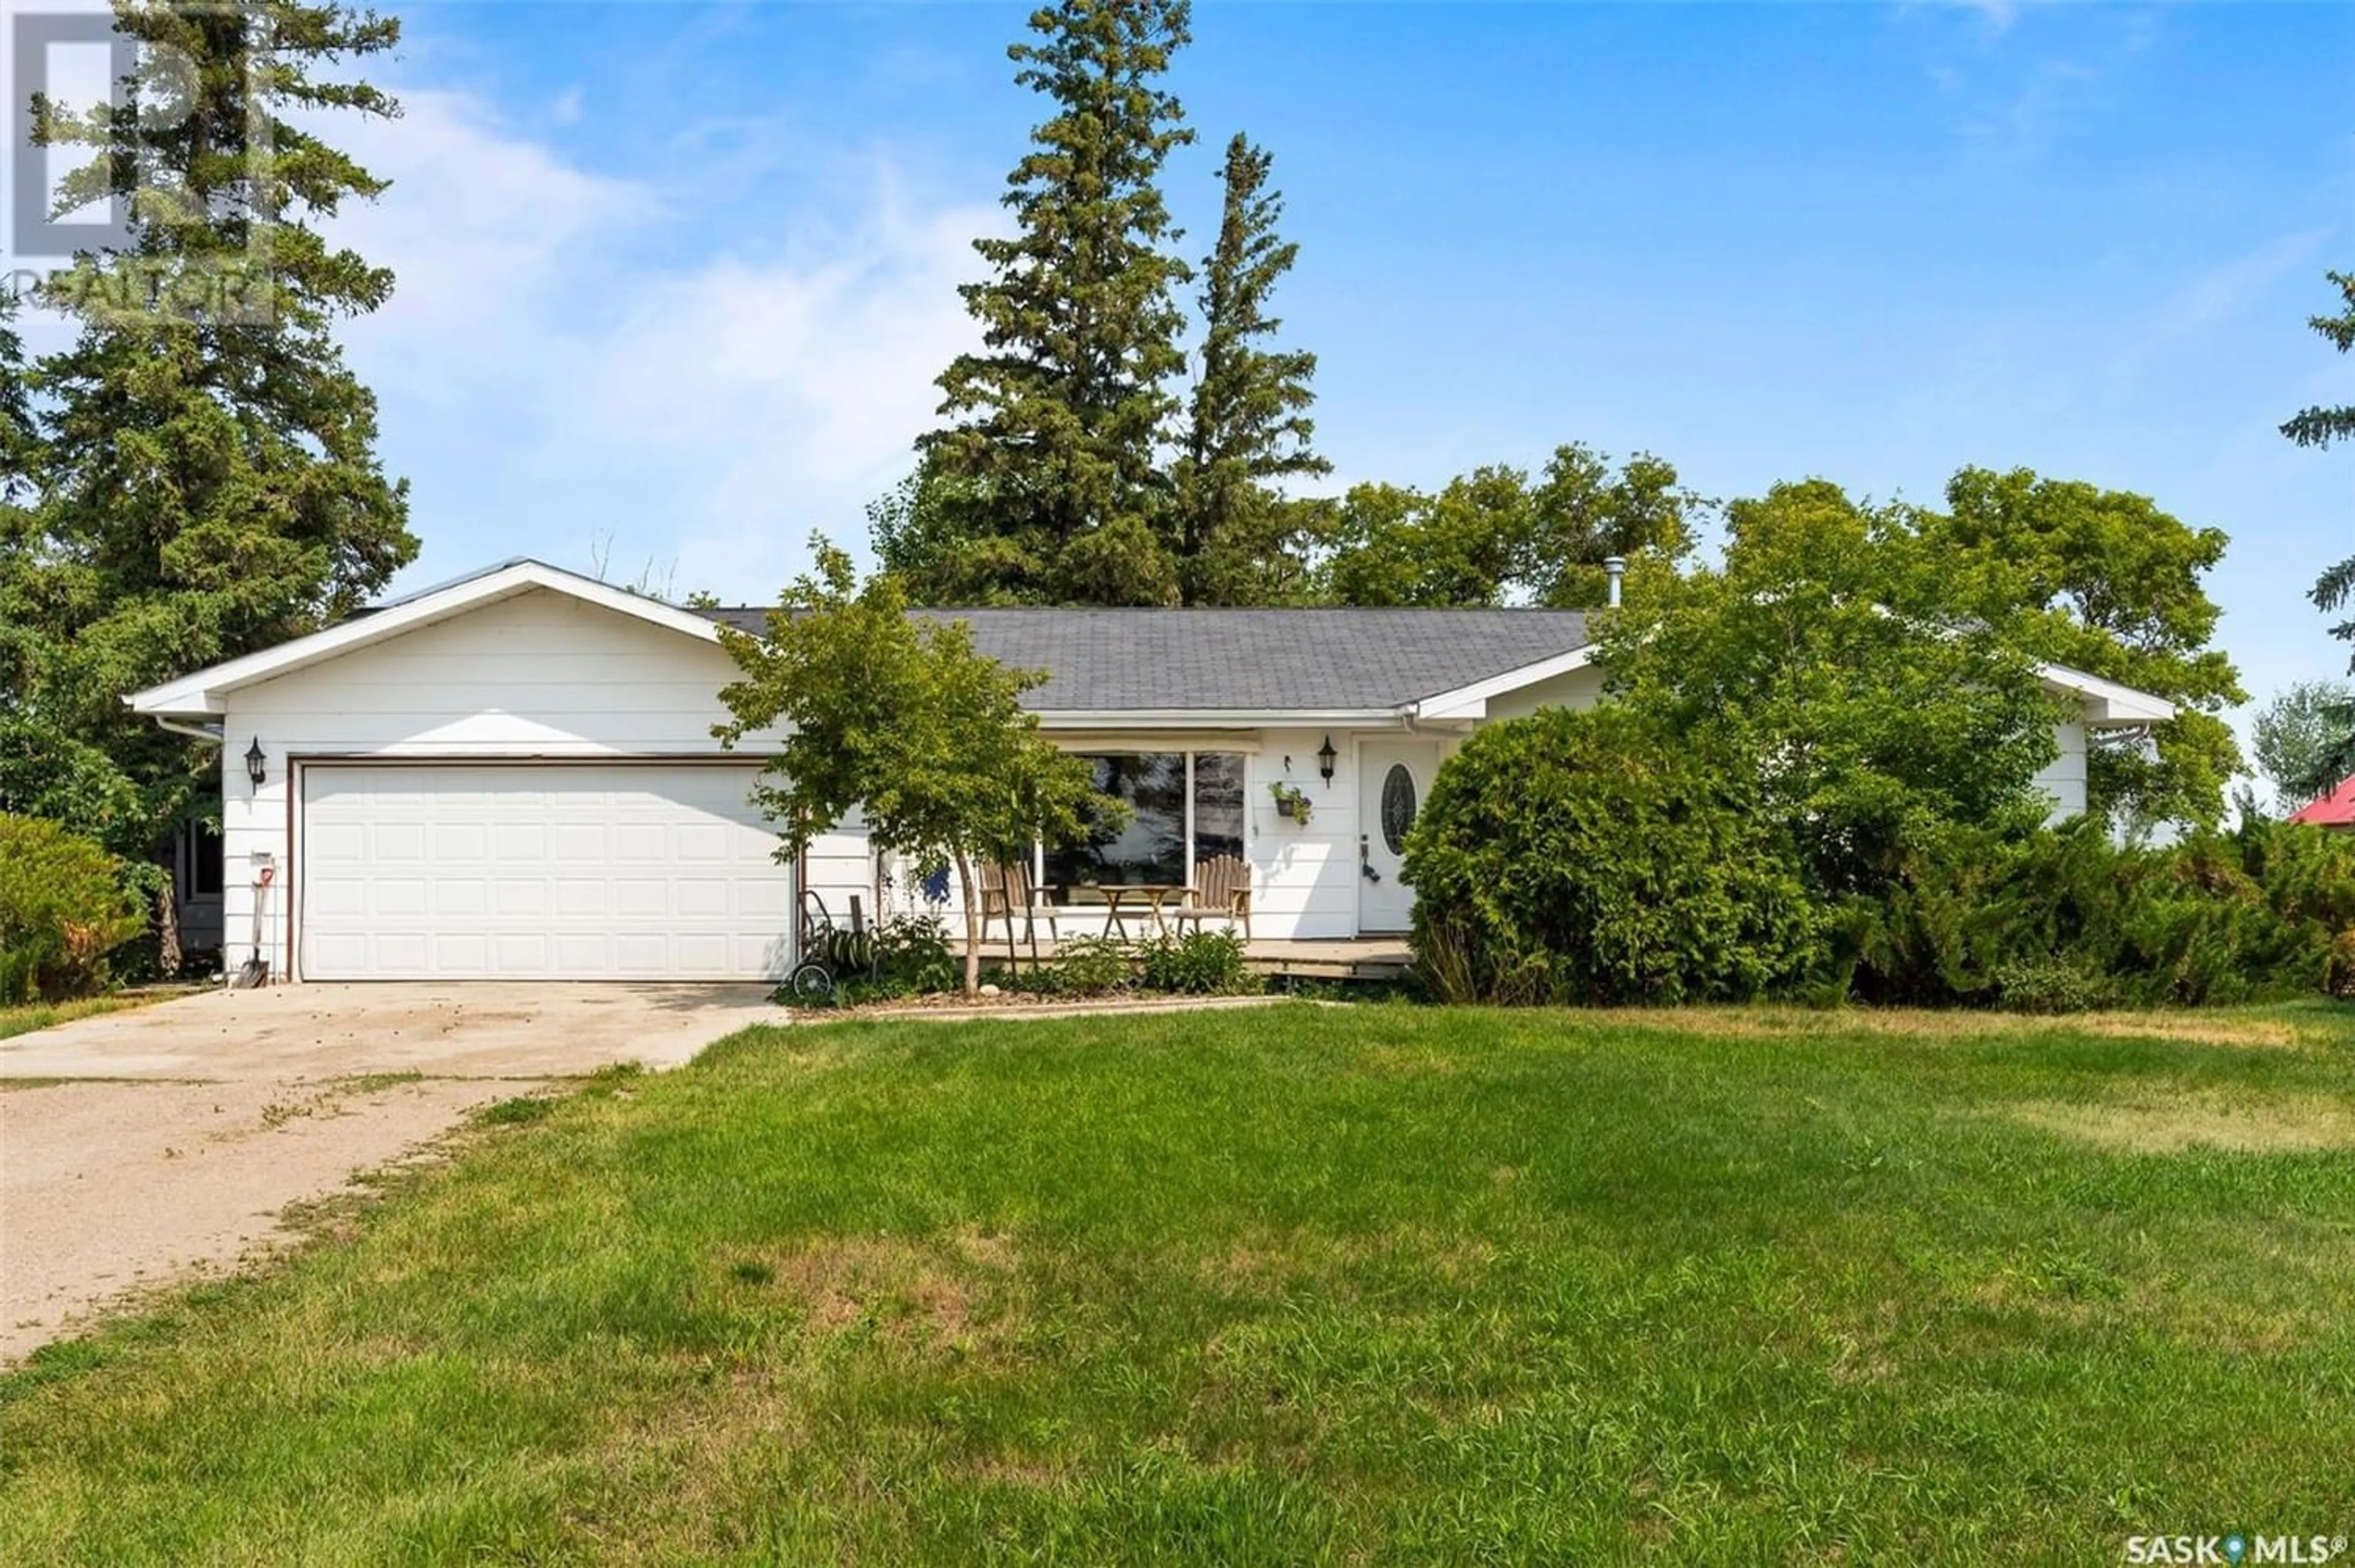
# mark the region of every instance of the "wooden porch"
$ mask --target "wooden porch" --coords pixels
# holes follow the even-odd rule
[[[1247,961],[1254,972],[1274,978],[1285,977],[1369,981],[1401,979],[1412,964],[1412,954],[1403,935],[1331,939],[1253,939],[1246,944]],[[1018,968],[1053,958],[1059,943],[1041,933],[1034,945],[1018,933],[1011,948],[994,924],[993,934],[981,947],[984,964],[1011,962]],[[961,956],[964,948],[962,940],[953,940],[950,946]]]

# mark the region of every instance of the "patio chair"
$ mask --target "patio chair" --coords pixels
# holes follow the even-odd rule
[[[1050,929],[1050,939],[1060,940],[1057,926],[1058,907],[1046,897],[1047,890],[1033,887],[1029,865],[1019,861],[985,861],[980,868],[980,932],[985,942],[991,920],[1004,921],[1009,954],[1014,950],[1013,916],[1021,913],[1025,923],[1025,939],[1036,949],[1035,923],[1042,916]]]
[[[1235,855],[1220,855],[1196,864],[1194,883],[1188,891],[1186,901],[1169,913],[1178,923],[1200,923],[1209,919],[1226,919],[1231,928],[1238,924],[1246,942],[1251,938],[1251,872],[1246,861]]]

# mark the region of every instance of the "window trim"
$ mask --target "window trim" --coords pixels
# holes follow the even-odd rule
[[[1252,758],[1256,748],[1246,749],[1238,745],[1183,746],[1108,743],[1092,736],[1084,748],[1064,745],[1058,747],[1067,755],[1083,757],[1181,755],[1185,763],[1183,852],[1187,883],[1191,886],[1192,868],[1199,863],[1196,829],[1196,759],[1204,754],[1238,756],[1242,765],[1243,792],[1241,833],[1242,859],[1250,865],[1249,843],[1252,827],[1250,795]],[[1033,887],[1048,887],[1047,853],[1043,842],[1033,842],[1031,865]]]

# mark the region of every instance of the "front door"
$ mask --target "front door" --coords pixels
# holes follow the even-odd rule
[[[1403,878],[1404,838],[1427,795],[1438,764],[1438,747],[1432,742],[1383,741],[1362,743],[1359,752],[1359,930],[1367,933],[1404,932],[1410,927],[1413,896]]]

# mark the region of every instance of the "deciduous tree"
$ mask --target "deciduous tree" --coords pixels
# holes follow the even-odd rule
[[[2355,689],[2343,681],[2312,681],[2296,683],[2257,711],[2253,726],[2253,748],[2259,771],[2275,788],[2276,807],[2286,815],[2324,795],[2355,770],[2355,757],[2349,756],[2348,738],[2355,733]]]
[[[1605,560],[1618,556],[1643,570],[1673,565],[1691,550],[1691,517],[1704,503],[1681,485],[1672,464],[1641,453],[1616,468],[1608,455],[1574,443],[1559,446],[1534,484],[1527,471],[1503,465],[1483,466],[1431,494],[1390,485],[1359,485],[1333,506],[1324,533],[1328,550],[1318,573],[1321,596],[1329,603],[1357,605],[1477,606],[1531,602],[1560,607],[1587,607],[1604,603]]]
[[[2190,527],[2141,496],[2040,476],[2030,471],[1965,468],[1947,485],[1947,515],[1928,517],[1928,544],[1961,558],[1954,582],[1984,597],[1976,607],[1958,596],[1955,608],[2011,620],[2026,647],[2040,658],[2159,695],[2179,706],[2179,718],[2162,725],[2106,729],[2093,738],[2089,754],[2089,810],[2127,822],[2183,821],[2212,826],[2222,811],[2224,785],[2241,766],[2238,745],[2221,710],[2247,699],[2232,660],[2211,643],[2222,611],[2207,594],[2204,580],[2222,560],[2228,540],[2219,528]]]
[[[1114,806],[1094,795],[1091,764],[1055,749],[1019,704],[1020,694],[1045,680],[1044,672],[1010,670],[975,651],[964,623],[909,616],[906,592],[888,572],[858,584],[848,556],[821,539],[812,540],[818,570],[790,587],[762,637],[723,627],[721,640],[743,674],[719,694],[732,719],[714,733],[730,747],[760,731],[772,753],[753,796],[778,827],[780,861],[798,860],[816,833],[858,810],[876,850],[906,855],[928,873],[946,864],[955,870],[966,915],[965,990],[977,990],[981,945],[975,870],[983,861],[1028,854],[1032,844],[1077,842]]]
[[[1599,627],[1599,654],[1614,698],[1751,763],[1762,777],[1764,807],[1799,847],[1812,888],[1828,896],[1879,891],[1897,874],[1908,843],[1942,823],[2027,825],[2045,813],[2034,777],[2055,755],[2055,710],[2030,656],[2008,627],[1959,609],[1977,598],[1952,553],[1926,544],[1919,514],[1902,507],[1861,505],[1822,480],[1774,486],[1764,498],[1732,503],[1723,565],[1657,580]]]

